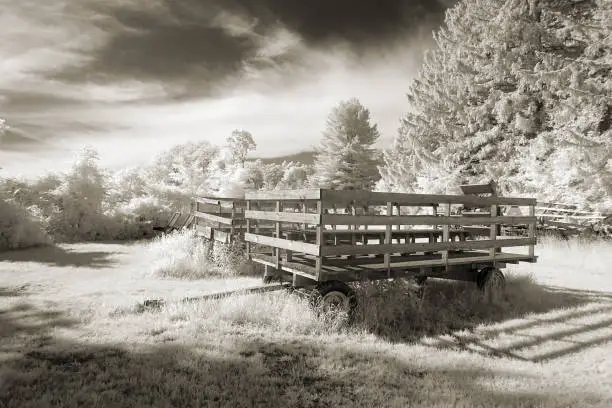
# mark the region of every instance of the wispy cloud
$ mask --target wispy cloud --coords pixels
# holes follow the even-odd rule
[[[326,20],[341,11],[331,8],[326,16],[317,18],[293,0],[252,2],[248,1],[142,0],[58,0],[52,2],[0,0],[0,8],[11,11],[0,15],[0,117],[6,117],[11,125],[11,134],[0,139],[0,166],[8,173],[33,174],[49,168],[65,168],[74,151],[84,144],[92,145],[100,151],[103,164],[118,166],[143,162],[161,150],[181,142],[196,140],[219,142],[235,128],[248,128],[256,137],[261,155],[292,153],[316,144],[329,110],[342,99],[357,96],[369,107],[388,139],[393,136],[401,113],[405,110],[404,93],[418,68],[424,48],[430,45],[430,32],[439,19],[441,7],[437,2],[396,0],[403,13],[400,19],[387,22],[394,27],[381,28],[380,16],[373,16],[369,27],[348,9],[346,21],[338,22],[336,31],[325,34]],[[433,15],[429,23],[411,27],[403,26],[400,22],[425,18]],[[409,10],[407,3],[430,4],[421,10]],[[27,168],[23,160],[29,153],[30,164]],[[374,35],[369,39],[363,36],[369,29]],[[317,21],[324,29],[317,32]],[[320,7],[317,0],[311,6]]]

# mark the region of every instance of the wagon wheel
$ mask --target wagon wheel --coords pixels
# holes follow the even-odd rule
[[[344,315],[349,321],[354,318],[357,302],[357,298],[355,292],[344,282],[331,280],[319,283],[313,291],[311,299],[311,305],[318,315],[340,315]]]
[[[506,279],[503,273],[499,268],[491,267],[481,269],[478,274],[476,283],[489,302],[494,302],[500,298],[505,288]]]
[[[415,282],[417,286],[416,294],[418,298],[419,299],[423,300],[425,296],[425,287],[427,280],[427,276],[419,276],[415,278]]]

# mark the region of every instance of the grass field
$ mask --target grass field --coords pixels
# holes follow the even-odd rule
[[[510,266],[507,298],[490,306],[473,285],[440,281],[428,282],[424,300],[419,301],[404,283],[364,284],[359,287],[360,306],[354,326],[315,318],[303,300],[281,292],[196,303],[179,303],[181,297],[259,284],[259,278],[213,274],[208,278],[192,275],[172,279],[167,271],[185,260],[168,260],[176,250],[145,244],[83,244],[0,253],[0,407],[100,406],[210,407],[325,407],[329,406],[406,407],[612,407],[612,274],[612,244],[545,241],[538,246],[539,263]],[[168,306],[158,311],[145,311],[135,305],[147,298],[168,298]]]

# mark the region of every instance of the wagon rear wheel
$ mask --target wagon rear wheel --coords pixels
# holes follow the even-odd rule
[[[318,315],[333,316],[343,316],[349,320],[353,320],[357,304],[357,298],[355,292],[346,283],[338,281],[327,281],[318,284],[313,291],[311,299],[311,304]]]
[[[506,280],[504,274],[499,268],[492,267],[488,267],[483,269],[478,273],[476,282],[479,288],[483,293],[489,302],[494,302],[500,299],[504,292]]]

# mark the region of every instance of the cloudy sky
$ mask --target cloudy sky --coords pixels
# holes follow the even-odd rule
[[[418,69],[425,49],[432,47],[431,32],[440,24],[449,0],[55,0],[0,0],[0,115],[9,126],[0,137],[0,172],[5,175],[32,175],[66,168],[84,144],[98,149],[103,165],[114,167],[144,163],[154,155],[180,142],[204,140],[219,144],[236,128],[249,130],[258,143],[258,156],[269,157],[303,151],[317,144],[329,110],[341,100],[356,96],[370,109],[388,144],[395,134],[401,114],[406,110],[405,92]]]

